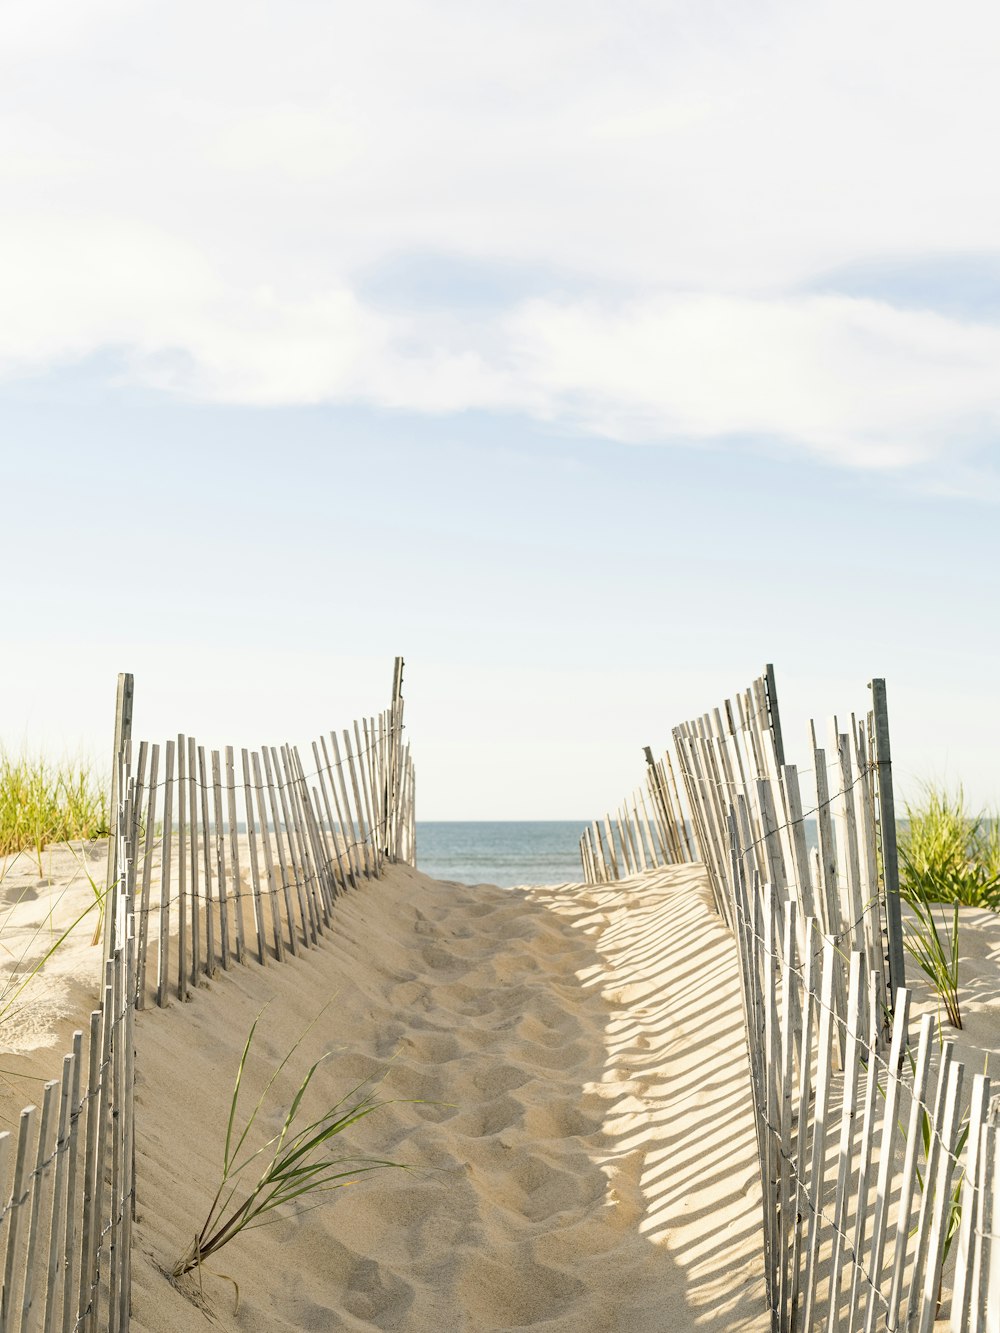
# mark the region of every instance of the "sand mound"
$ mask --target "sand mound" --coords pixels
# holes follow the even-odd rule
[[[602,1330],[765,1329],[758,1191],[733,943],[710,909],[700,870],[686,866],[613,886],[509,890],[436,883],[405,867],[341,900],[334,932],[320,947],[284,965],[234,967],[181,1006],[142,1015],[138,1025],[139,1224],[135,1236],[134,1328],[162,1333],[217,1326],[245,1330],[431,1329],[452,1332],[540,1327],[565,1333]],[[232,1080],[249,1026],[266,1000],[258,1058],[249,1072],[254,1094],[300,1032],[330,997],[334,998],[268,1102],[270,1133],[308,1061],[329,1050],[314,1106],[340,1095],[362,1078],[384,1075],[381,1093],[401,1100],[348,1131],[346,1149],[407,1162],[410,1170],[375,1173],[311,1211],[241,1236],[211,1263],[212,1272],[171,1283],[164,1274],[189,1243],[216,1189]],[[234,1314],[234,1288],[219,1272],[239,1283],[241,1305]]]

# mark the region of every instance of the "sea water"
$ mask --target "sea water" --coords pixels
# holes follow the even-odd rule
[[[589,821],[417,821],[417,867],[433,878],[471,884],[486,883],[507,887],[518,885],[580,882],[583,876],[578,843]],[[818,845],[815,819],[805,819],[806,844],[810,850]]]
[[[518,885],[580,882],[583,878],[578,844],[588,821],[490,821],[434,822],[417,820],[417,868],[433,878],[471,884],[486,883],[507,887]]]

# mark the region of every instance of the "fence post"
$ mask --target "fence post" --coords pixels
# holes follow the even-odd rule
[[[121,769],[131,740],[134,687],[134,676],[130,673],[119,673],[117,683],[109,817],[109,838],[106,879],[106,892],[110,894],[112,885],[116,882],[118,870],[117,857],[118,851],[117,820],[120,796],[119,786]],[[109,922],[110,916],[106,905],[104,917],[104,962],[109,959],[111,951]]]
[[[873,728],[878,785],[879,826],[881,837],[887,937],[887,960],[889,975],[887,988],[890,1004],[894,1006],[896,991],[905,986],[905,970],[902,926],[900,908],[898,856],[885,679],[875,678],[869,683],[872,692]]]
[[[765,695],[767,704],[768,720],[773,742],[777,766],[779,771],[785,765],[785,759],[773,663],[765,664],[764,679]]]

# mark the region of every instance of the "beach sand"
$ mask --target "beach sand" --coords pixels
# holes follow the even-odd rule
[[[491,1330],[538,1327],[562,1333],[605,1330],[765,1329],[755,1154],[733,946],[710,906],[702,870],[685,866],[614,886],[513,890],[438,883],[402,866],[339,902],[335,927],[321,946],[282,966],[232,968],[184,1005],[142,1016],[138,1026],[139,1223],[135,1236],[134,1328],[159,1333],[217,1326],[249,1330]],[[217,1186],[233,1077],[250,1024],[265,1002],[259,1059],[250,1066],[254,1093],[324,1003],[331,1002],[268,1100],[271,1133],[309,1061],[328,1050],[312,1105],[318,1110],[367,1076],[384,1076],[379,1095],[402,1099],[348,1131],[349,1151],[404,1161],[409,1169],[374,1172],[307,1213],[240,1236],[208,1264],[211,1271],[171,1284],[164,1275],[191,1241]]]
[[[436,882],[405,866],[342,896],[326,939],[285,964],[233,966],[195,991],[189,1001],[137,1016],[138,1223],[134,1233],[134,1328],[151,1333],[197,1330],[432,1330],[453,1333],[536,1327],[563,1332],[765,1329],[759,1186],[733,939],[712,910],[703,868],[685,865],[610,885],[504,889]],[[326,1054],[305,1107],[317,1115],[364,1079],[379,1080],[379,1097],[393,1102],[337,1139],[339,1154],[393,1159],[407,1166],[365,1175],[309,1212],[280,1208],[273,1224],[241,1235],[209,1262],[199,1278],[167,1276],[202,1222],[218,1185],[232,1084],[249,1027],[263,1010],[243,1092],[247,1108],[305,1028],[320,1015],[265,1101],[252,1147],[274,1133],[309,1063]],[[98,959],[91,912],[31,983],[1,1026],[0,1115],[8,1129],[51,1076],[97,1000]],[[25,855],[1,861],[3,983],[44,950],[93,898],[87,875],[102,876],[107,844],[45,852],[42,871]],[[963,908],[961,978],[965,1032],[945,1029],[969,1069],[1000,1077],[1000,916]],[[925,981],[908,959],[915,1014],[939,1008]]]

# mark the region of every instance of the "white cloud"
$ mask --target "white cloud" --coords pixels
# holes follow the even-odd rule
[[[0,8],[0,143],[7,166],[0,180],[0,371],[9,375],[53,366],[109,346],[128,353],[134,376],[195,397],[251,403],[365,401],[429,413],[493,407],[567,420],[624,438],[765,435],[854,466],[922,463],[996,433],[999,363],[995,329],[863,300],[796,295],[810,276],[865,259],[993,250],[1000,231],[1000,197],[991,184],[997,122],[993,61],[996,9],[980,0],[948,24],[930,3],[759,4],[743,12],[717,3],[478,6],[451,0],[344,7],[304,0],[257,6],[118,0],[88,6],[42,0]],[[360,275],[375,265],[420,251],[552,271],[554,295],[495,315],[401,315],[365,302]],[[585,285],[631,293],[611,303],[555,295],[574,271]]]

